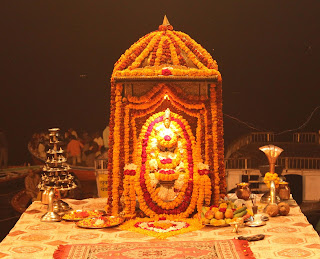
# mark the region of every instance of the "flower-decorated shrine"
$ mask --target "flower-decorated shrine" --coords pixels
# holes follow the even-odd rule
[[[187,217],[196,211],[201,211],[202,206],[218,203],[221,195],[226,193],[226,183],[224,165],[224,152],[222,102],[222,80],[216,62],[206,50],[188,35],[182,32],[173,30],[166,17],[157,30],[142,37],[127,50],[115,64],[111,80],[111,104],[108,164],[108,178],[107,182],[108,198],[107,213],[115,215],[122,211],[128,217],[133,217],[139,209],[145,215],[151,217],[164,216]]]

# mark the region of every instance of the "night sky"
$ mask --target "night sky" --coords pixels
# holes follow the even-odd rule
[[[0,17],[1,25],[0,127],[6,131],[9,143],[9,164],[14,165],[22,164],[30,159],[27,149],[27,144],[33,133],[59,126],[63,131],[71,127],[90,131],[103,130],[108,120],[109,108],[110,78],[114,64],[118,59],[133,43],[146,34],[157,29],[166,14],[174,29],[188,34],[210,52],[213,57],[218,63],[223,79],[223,110],[225,114],[233,116],[252,125],[257,128],[277,132],[297,128],[303,124],[315,108],[320,105],[320,1],[295,1],[174,1],[57,1],[11,1],[1,1]],[[224,116],[226,144],[243,134],[252,131],[248,127],[226,116]],[[320,108],[314,112],[310,122],[301,130],[308,131],[318,131],[320,127]]]

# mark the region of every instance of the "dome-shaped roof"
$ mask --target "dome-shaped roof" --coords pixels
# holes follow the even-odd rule
[[[179,31],[174,31],[172,27],[165,16],[163,24],[159,26],[159,29],[144,36],[137,41],[127,50],[125,52],[115,64],[112,76],[113,78],[130,77],[166,76],[170,75],[180,77],[209,77],[219,75],[217,63],[205,49],[188,35]]]

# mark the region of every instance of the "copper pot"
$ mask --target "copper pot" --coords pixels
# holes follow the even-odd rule
[[[281,200],[289,200],[290,198],[290,190],[289,183],[287,182],[281,182],[279,183],[278,192],[279,196]]]
[[[236,194],[239,199],[248,200],[250,197],[251,191],[249,187],[249,184],[247,183],[239,183],[238,185],[237,183],[237,188],[235,192]]]

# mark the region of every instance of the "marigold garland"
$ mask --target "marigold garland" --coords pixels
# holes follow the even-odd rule
[[[125,217],[130,218],[134,217],[135,216],[136,196],[135,197],[134,181],[136,173],[137,165],[133,164],[127,164],[124,168],[124,177],[123,184],[124,192],[123,190],[124,205],[123,212]]]
[[[186,34],[178,31],[173,31],[168,30],[164,31],[156,31],[148,34],[141,38],[128,49],[120,58],[116,63],[113,71],[112,78],[119,76],[162,76],[162,69],[157,68],[158,66],[171,64],[174,66],[171,74],[175,76],[196,76],[205,77],[217,75],[219,76],[218,68],[211,56],[201,45],[197,43]],[[186,62],[182,52],[195,64],[196,68],[191,68],[186,66]],[[142,62],[147,59],[148,66],[143,67]]]
[[[141,52],[146,44],[148,44],[155,34],[155,32],[152,32],[142,37],[128,49],[125,52],[115,64],[114,69],[114,71],[121,70],[125,69],[131,63],[129,62],[133,62],[134,58],[135,57]],[[132,55],[132,59],[131,57]]]
[[[120,151],[120,143],[121,135],[120,137],[121,128],[120,130],[121,120],[121,114],[122,98],[121,96],[122,86],[117,84],[115,94],[116,94],[115,103],[116,108],[115,111],[115,122],[114,131],[113,135],[114,135],[113,157],[113,166],[114,164],[113,170],[112,183],[113,181],[112,190],[112,198],[113,196],[112,205],[112,215],[117,215],[119,212],[119,200],[120,198],[119,193],[120,177],[119,179],[120,169],[120,163],[119,159]]]
[[[141,184],[136,184],[136,187],[139,188],[138,193],[138,201],[142,203],[142,208],[147,210],[143,211],[148,215],[154,215],[154,212],[150,214],[150,210],[156,211],[156,214],[170,214],[187,213],[191,213],[188,209],[188,201],[193,200],[189,196],[192,191],[192,186],[190,181],[187,186],[188,193],[185,194],[187,203],[181,203],[177,208],[173,209],[166,209],[164,210],[152,203],[148,203],[148,199],[151,199],[150,194],[142,191],[143,188],[147,189],[146,180],[147,174],[145,173],[146,167],[145,163],[147,162],[147,153],[144,154],[145,147],[144,149],[143,147],[141,155],[143,161],[141,168],[140,177],[135,179]],[[191,131],[190,127],[183,126],[187,123],[183,118],[176,118],[181,117],[176,114],[172,115],[172,122],[176,121],[183,130],[184,139],[186,137],[188,144],[187,142],[189,152],[188,153],[187,168],[189,172],[189,177],[193,178],[193,167],[191,163],[195,160],[190,154],[192,154],[191,148],[194,144],[194,138]],[[147,119],[147,123],[149,123],[149,127],[143,127],[140,137],[142,143],[146,143],[149,141],[143,141],[145,136],[149,137],[151,133],[151,129],[153,128],[155,124],[162,121],[162,117],[156,117],[164,114],[162,113],[164,112],[151,116],[149,122]],[[190,204],[189,207],[194,208],[195,204]],[[147,204],[147,202],[151,209],[148,208],[146,209]],[[184,211],[186,207],[187,212]],[[189,134],[186,132],[189,131]],[[194,190],[196,192],[198,191]]]
[[[191,38],[188,34],[181,32],[174,32],[175,36],[176,35],[182,39],[186,39],[191,43],[186,45],[189,47],[189,48],[202,62],[207,63],[206,67],[211,68],[217,70],[218,70],[218,67],[216,63],[212,58],[210,54],[208,53],[206,49],[205,49],[199,44]],[[200,49],[204,51],[201,52],[197,51]]]
[[[221,191],[217,188],[215,188],[215,192],[218,193]],[[128,126],[125,126],[125,128],[129,127],[128,123],[126,123],[124,124]],[[157,101],[159,100],[160,102],[161,98],[160,97]],[[132,118],[132,123],[134,120],[134,118]],[[127,139],[129,138],[125,137],[126,140],[129,140]],[[126,114],[128,110],[128,109],[126,109]],[[125,121],[128,122],[126,121],[130,121],[126,119]],[[181,105],[179,107],[181,110]],[[126,129],[125,132],[128,132]],[[155,104],[157,103],[153,104],[153,105],[157,105]],[[183,111],[187,111],[189,110],[185,110]],[[143,116],[142,114],[139,116]],[[130,109],[132,109],[132,107],[130,106],[131,108]],[[154,110],[156,108],[155,106]],[[133,122],[132,125],[134,125]],[[143,108],[142,106],[141,109]],[[189,113],[190,115],[190,112],[188,112]],[[193,113],[191,113],[192,114],[193,116]],[[174,96],[173,94],[172,96]],[[133,128],[135,128],[134,126]],[[205,196],[207,196],[206,194]],[[174,97],[173,98],[174,100]],[[198,129],[197,130],[198,132]],[[197,138],[198,140],[198,137]],[[206,202],[207,204],[207,201]]]
[[[227,192],[226,177],[225,173],[224,154],[224,144],[223,133],[224,135],[223,128],[223,123],[222,102],[222,94],[221,75],[220,78],[218,82],[217,83],[217,100],[216,98],[217,104],[217,118],[218,122],[217,126],[218,150],[219,169],[220,187],[220,193],[222,194],[226,194]]]
[[[218,204],[220,197],[220,189],[219,184],[220,180],[219,173],[219,165],[218,148],[218,144],[217,123],[217,114],[216,93],[216,88],[211,87],[212,91],[211,92],[211,110],[212,122],[213,132],[214,132],[212,137],[213,139],[213,161],[214,181],[214,195],[213,199],[215,204]]]
[[[128,68],[129,71],[135,68],[138,68],[141,64],[141,63],[148,55],[153,48],[157,41],[160,36],[161,35],[155,35],[155,38],[154,36],[146,47],[141,53]]]
[[[156,51],[156,55],[155,64],[153,65],[158,66],[160,65],[160,61],[163,51],[163,47],[162,49],[163,44],[166,39],[166,37],[162,37],[160,40],[158,47],[158,49]]]

